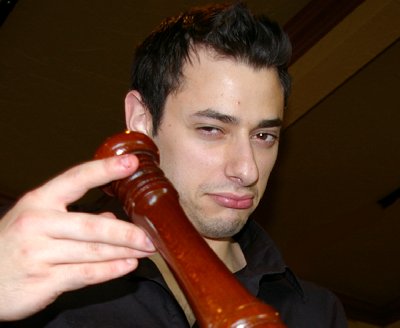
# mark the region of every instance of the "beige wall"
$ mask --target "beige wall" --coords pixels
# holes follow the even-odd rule
[[[397,322],[391,325],[383,327],[384,326],[377,326],[364,323],[355,321],[349,321],[349,327],[347,328],[400,328],[400,321]]]
[[[378,326],[376,326],[360,322],[356,321],[349,321],[349,325],[348,328],[381,328]]]

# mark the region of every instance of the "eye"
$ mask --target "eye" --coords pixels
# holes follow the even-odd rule
[[[267,132],[258,132],[253,135],[253,138],[269,147],[273,146],[278,140],[278,135],[273,133]]]
[[[202,135],[207,136],[218,136],[223,133],[222,129],[214,126],[200,126],[195,129],[200,132]]]

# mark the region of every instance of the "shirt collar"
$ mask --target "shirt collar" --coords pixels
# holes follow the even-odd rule
[[[264,230],[253,220],[250,218],[244,227],[234,238],[239,244],[244,254],[247,263],[245,267],[234,274],[249,291],[252,295],[257,296],[261,280],[265,277],[280,276],[286,278],[294,289],[304,298],[304,293],[296,277],[286,265],[279,251],[272,240]],[[157,267],[150,259],[144,258],[139,261],[139,266],[135,271],[128,275],[128,277],[138,279],[146,279],[154,281],[158,283],[168,290],[168,287]]]
[[[304,293],[297,278],[293,273],[286,265],[280,253],[275,244],[266,232],[254,220],[249,219],[243,229],[235,236],[235,240],[239,243],[244,254],[247,264],[244,268],[235,274],[244,286],[256,297],[258,293],[260,284],[263,278],[273,279],[279,276],[285,278],[301,297],[304,297]]]
[[[254,220],[250,219],[244,227],[234,238],[239,244],[245,256],[248,268],[254,273],[270,274],[281,273],[285,271],[286,266],[279,251],[269,236]]]

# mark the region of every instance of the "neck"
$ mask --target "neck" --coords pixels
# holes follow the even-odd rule
[[[221,240],[204,238],[210,247],[225,264],[231,272],[235,272],[241,269],[246,265],[246,261],[238,243],[235,242],[231,239]],[[171,271],[159,253],[156,253],[149,258],[156,264],[168,286],[183,310],[190,325],[194,325],[195,318],[185,296],[181,290]]]
[[[231,238],[227,239],[216,239],[204,238],[210,247],[216,254],[220,258],[232,273],[240,270],[246,265],[246,261],[243,253],[238,243]]]

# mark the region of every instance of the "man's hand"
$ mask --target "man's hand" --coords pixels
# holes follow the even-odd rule
[[[41,310],[56,299],[63,292],[102,282],[124,275],[136,268],[139,258],[151,255],[156,249],[142,230],[133,224],[116,219],[112,214],[107,213],[98,215],[81,213],[71,213],[66,210],[67,206],[81,197],[90,189],[130,175],[137,169],[138,161],[134,155],[124,155],[82,164],[71,169],[51,180],[39,188],[27,193],[0,221],[0,321],[21,319]]]

